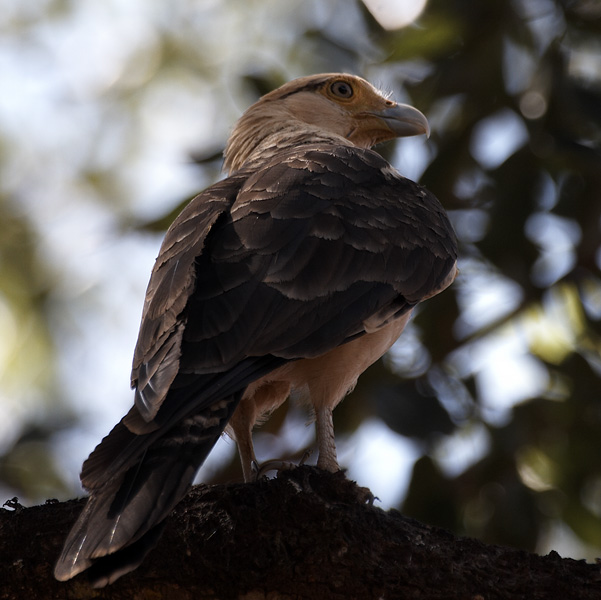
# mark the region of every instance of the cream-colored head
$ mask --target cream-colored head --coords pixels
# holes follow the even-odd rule
[[[225,168],[231,171],[239,169],[245,162],[267,156],[285,147],[292,146],[304,136],[314,137],[316,142],[324,138],[365,148],[396,137],[429,134],[428,123],[423,114],[413,107],[394,102],[364,79],[348,74],[331,73],[298,78],[267,94],[249,108],[239,120],[230,137],[225,152]]]

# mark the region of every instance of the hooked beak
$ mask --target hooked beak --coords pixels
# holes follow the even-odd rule
[[[411,106],[403,104],[396,104],[373,114],[381,119],[390,131],[397,137],[404,137],[425,134],[428,138],[430,134],[429,124],[425,116],[417,109]]]

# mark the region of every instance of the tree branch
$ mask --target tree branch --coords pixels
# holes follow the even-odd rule
[[[370,504],[371,494],[339,474],[330,474],[305,466],[281,473],[278,478],[255,483],[195,487],[171,515],[162,539],[141,567],[101,591],[90,588],[84,573],[68,583],[58,583],[52,576],[52,569],[68,530],[80,510],[84,501],[50,502],[42,506],[0,510],[0,600],[108,598],[114,599],[153,598],[185,600],[222,599],[344,599],[409,598],[462,600],[527,599],[598,600],[601,596],[600,566],[558,557],[556,553],[541,557],[522,551],[487,545],[471,539],[456,538],[448,532],[416,522],[393,510],[386,512]]]

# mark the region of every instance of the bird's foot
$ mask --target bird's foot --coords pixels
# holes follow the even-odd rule
[[[266,476],[267,473],[271,471],[277,471],[278,473],[296,468],[302,465],[307,461],[311,454],[311,451],[306,451],[303,455],[298,463],[276,459],[266,461],[260,465],[255,461],[253,461],[253,470],[255,473],[255,480],[258,480]]]
[[[339,502],[350,504],[357,503],[372,506],[378,498],[367,488],[359,486],[354,481],[347,479],[345,471],[329,472],[317,467],[307,465],[303,466],[298,465],[298,468],[281,471],[281,478],[296,488],[298,492],[316,495],[328,504]]]
[[[358,502],[362,504],[366,504],[373,507],[375,501],[380,499],[376,496],[366,487],[360,486],[356,486],[356,497]]]

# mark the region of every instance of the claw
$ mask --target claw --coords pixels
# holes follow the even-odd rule
[[[280,473],[280,472],[293,469],[303,465],[307,461],[311,454],[311,452],[307,450],[303,455],[298,463],[276,459],[266,461],[260,465],[255,461],[253,461],[253,470],[256,474],[256,481],[266,476],[267,473],[274,470]]]

